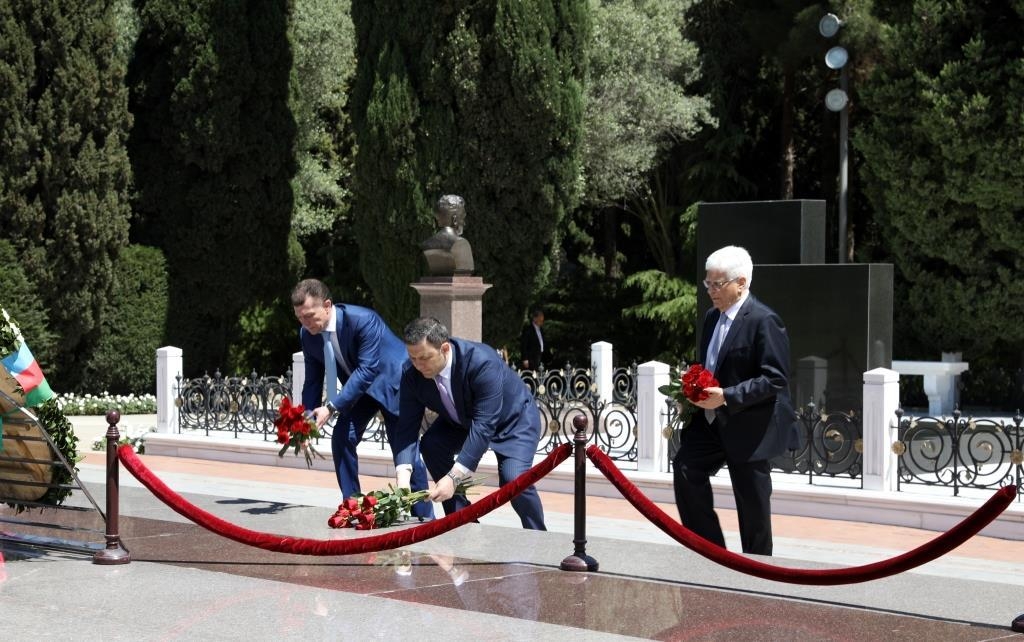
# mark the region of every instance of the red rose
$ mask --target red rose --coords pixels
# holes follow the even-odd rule
[[[349,520],[350,516],[350,512],[340,507],[339,509],[328,521],[328,526],[331,528],[347,528],[350,524]]]
[[[682,375],[682,387],[684,395],[691,401],[702,401],[708,398],[707,388],[719,386],[719,382],[715,378],[712,373],[699,364],[694,364]]]
[[[356,515],[357,521],[355,528],[357,530],[368,530],[374,527],[376,514],[372,512],[367,512]]]
[[[360,507],[359,506],[359,502],[355,497],[351,497],[344,500],[343,504],[338,508],[344,508],[350,511],[358,511]]]
[[[372,510],[375,505],[379,502],[376,496],[370,495],[366,495],[363,499],[362,506],[363,510]]]

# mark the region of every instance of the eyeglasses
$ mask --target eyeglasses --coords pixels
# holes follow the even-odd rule
[[[721,289],[730,283],[735,281],[741,277],[736,277],[731,279],[719,281],[713,281],[703,280],[702,283],[706,289],[716,291]]]

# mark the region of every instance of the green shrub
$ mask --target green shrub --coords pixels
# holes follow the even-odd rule
[[[165,261],[159,249],[131,244],[122,250],[114,267],[112,295],[105,304],[100,337],[95,350],[87,362],[82,390],[92,392],[109,391],[116,394],[155,390],[156,368],[155,351],[163,344],[168,305],[168,291]]]

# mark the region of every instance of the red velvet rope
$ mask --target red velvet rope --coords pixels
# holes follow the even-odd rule
[[[568,458],[572,450],[571,444],[563,444],[551,452],[548,457],[506,485],[455,513],[417,526],[380,535],[334,540],[317,540],[253,531],[228,522],[194,505],[172,490],[151,472],[128,444],[118,447],[119,458],[125,468],[158,498],[182,516],[215,533],[244,544],[271,551],[315,556],[347,555],[392,549],[426,540],[475,520],[507,502],[540,479]]]
[[[972,537],[1005,510],[1016,497],[1016,487],[1004,486],[972,514],[949,530],[917,548],[889,559],[861,566],[829,569],[804,569],[775,566],[734,553],[709,542],[686,528],[670,517],[649,499],[621,473],[610,458],[596,446],[592,445],[585,451],[593,463],[640,513],[674,539],[700,555],[728,568],[764,579],[797,584],[820,585],[836,585],[862,582],[878,579],[903,572],[938,558],[954,549]]]

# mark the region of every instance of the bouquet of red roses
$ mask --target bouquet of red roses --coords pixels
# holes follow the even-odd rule
[[[294,448],[296,456],[301,452],[304,454],[308,467],[312,466],[313,456],[325,459],[313,446],[311,439],[321,438],[321,433],[315,422],[311,417],[307,416],[303,404],[293,405],[289,397],[283,397],[278,410],[278,416],[273,422],[277,430],[277,443],[284,444],[278,453],[281,458],[289,448]]]
[[[678,412],[672,423],[682,428],[686,426],[697,408],[692,402],[702,401],[708,398],[707,388],[716,387],[720,385],[712,373],[699,364],[692,364],[686,371],[681,373],[678,369],[672,369],[670,375],[672,379],[670,383],[659,387],[659,392],[673,399],[677,405]]]
[[[353,528],[357,530],[365,530],[388,527],[401,520],[411,517],[411,507],[417,502],[427,499],[429,490],[412,491],[406,488],[395,488],[389,485],[387,491],[379,490],[363,495],[355,495],[345,500],[338,506],[338,510],[328,519],[328,527],[333,528]],[[483,482],[484,477],[463,480],[456,488],[455,493],[465,495],[469,489]]]

